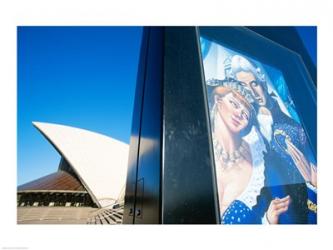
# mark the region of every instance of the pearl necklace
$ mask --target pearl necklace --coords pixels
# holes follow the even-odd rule
[[[246,143],[247,142],[243,141],[242,142],[238,149],[230,153],[226,152],[218,141],[219,140],[214,139],[213,141],[214,151],[215,156],[221,163],[223,169],[227,169],[233,166],[241,160],[244,159],[244,155],[246,154]]]

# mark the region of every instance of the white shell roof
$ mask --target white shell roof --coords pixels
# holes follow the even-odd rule
[[[94,200],[100,207],[104,207],[113,203],[111,199],[116,200],[119,196],[126,182],[129,145],[104,135],[82,129],[62,125],[47,123],[33,122],[33,124],[50,142],[72,167],[83,184]]]

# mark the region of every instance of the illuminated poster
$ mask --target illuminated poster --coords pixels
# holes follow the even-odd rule
[[[301,120],[298,114],[281,71],[202,37],[200,39],[207,93],[214,153],[216,181],[218,193],[220,220],[221,224],[311,224],[316,223],[317,204],[316,200],[317,190],[316,175],[317,171],[316,160],[308,142],[307,136],[301,124]]]

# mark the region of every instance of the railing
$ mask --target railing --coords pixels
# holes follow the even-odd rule
[[[87,220],[87,224],[122,224],[123,217],[124,205],[122,204],[114,204],[114,205],[107,207],[102,208],[92,213]]]

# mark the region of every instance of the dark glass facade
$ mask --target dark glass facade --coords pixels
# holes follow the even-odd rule
[[[265,223],[298,224],[316,223],[316,184],[312,174],[316,174],[316,89],[298,55],[245,28],[239,27],[146,27],[143,37],[134,111],[124,212],[124,223],[133,224],[203,224]],[[258,117],[261,101],[251,87],[246,85],[246,79],[236,78],[232,73],[233,56],[237,55],[251,64],[260,79],[265,79],[270,106],[265,108],[276,117]],[[226,109],[220,110],[217,106],[224,104],[241,111],[237,117],[231,113],[230,128],[239,128],[243,121],[251,122],[251,127],[246,124],[247,131],[238,132],[236,142],[227,148],[226,141],[219,140],[227,134],[218,132],[213,129],[223,125],[220,121],[212,120],[212,113],[225,117],[228,113]],[[222,173],[216,164],[219,157],[226,160],[229,164],[248,172],[244,175],[232,175],[231,197],[226,185],[221,185],[226,179],[227,175]],[[272,200],[276,203],[283,204],[286,211],[281,211],[279,218],[271,218],[268,209],[279,209],[270,205]],[[237,89],[237,94],[227,96],[228,102],[223,98],[228,95],[220,86]],[[289,165],[284,169],[267,163],[282,161],[281,156]],[[243,195],[243,199],[236,199],[252,186],[257,188],[251,190],[256,194],[251,196]],[[246,211],[246,220],[242,220],[234,214],[239,210]],[[256,129],[248,139],[241,143],[251,130]],[[279,127],[271,125],[277,123],[277,116],[280,120]],[[274,145],[266,138],[274,138]],[[302,164],[295,164],[298,159],[302,159]],[[259,82],[252,81],[253,86],[258,86]],[[225,213],[233,214],[227,218]],[[300,149],[299,142],[304,147]],[[301,143],[297,138],[302,137]]]

